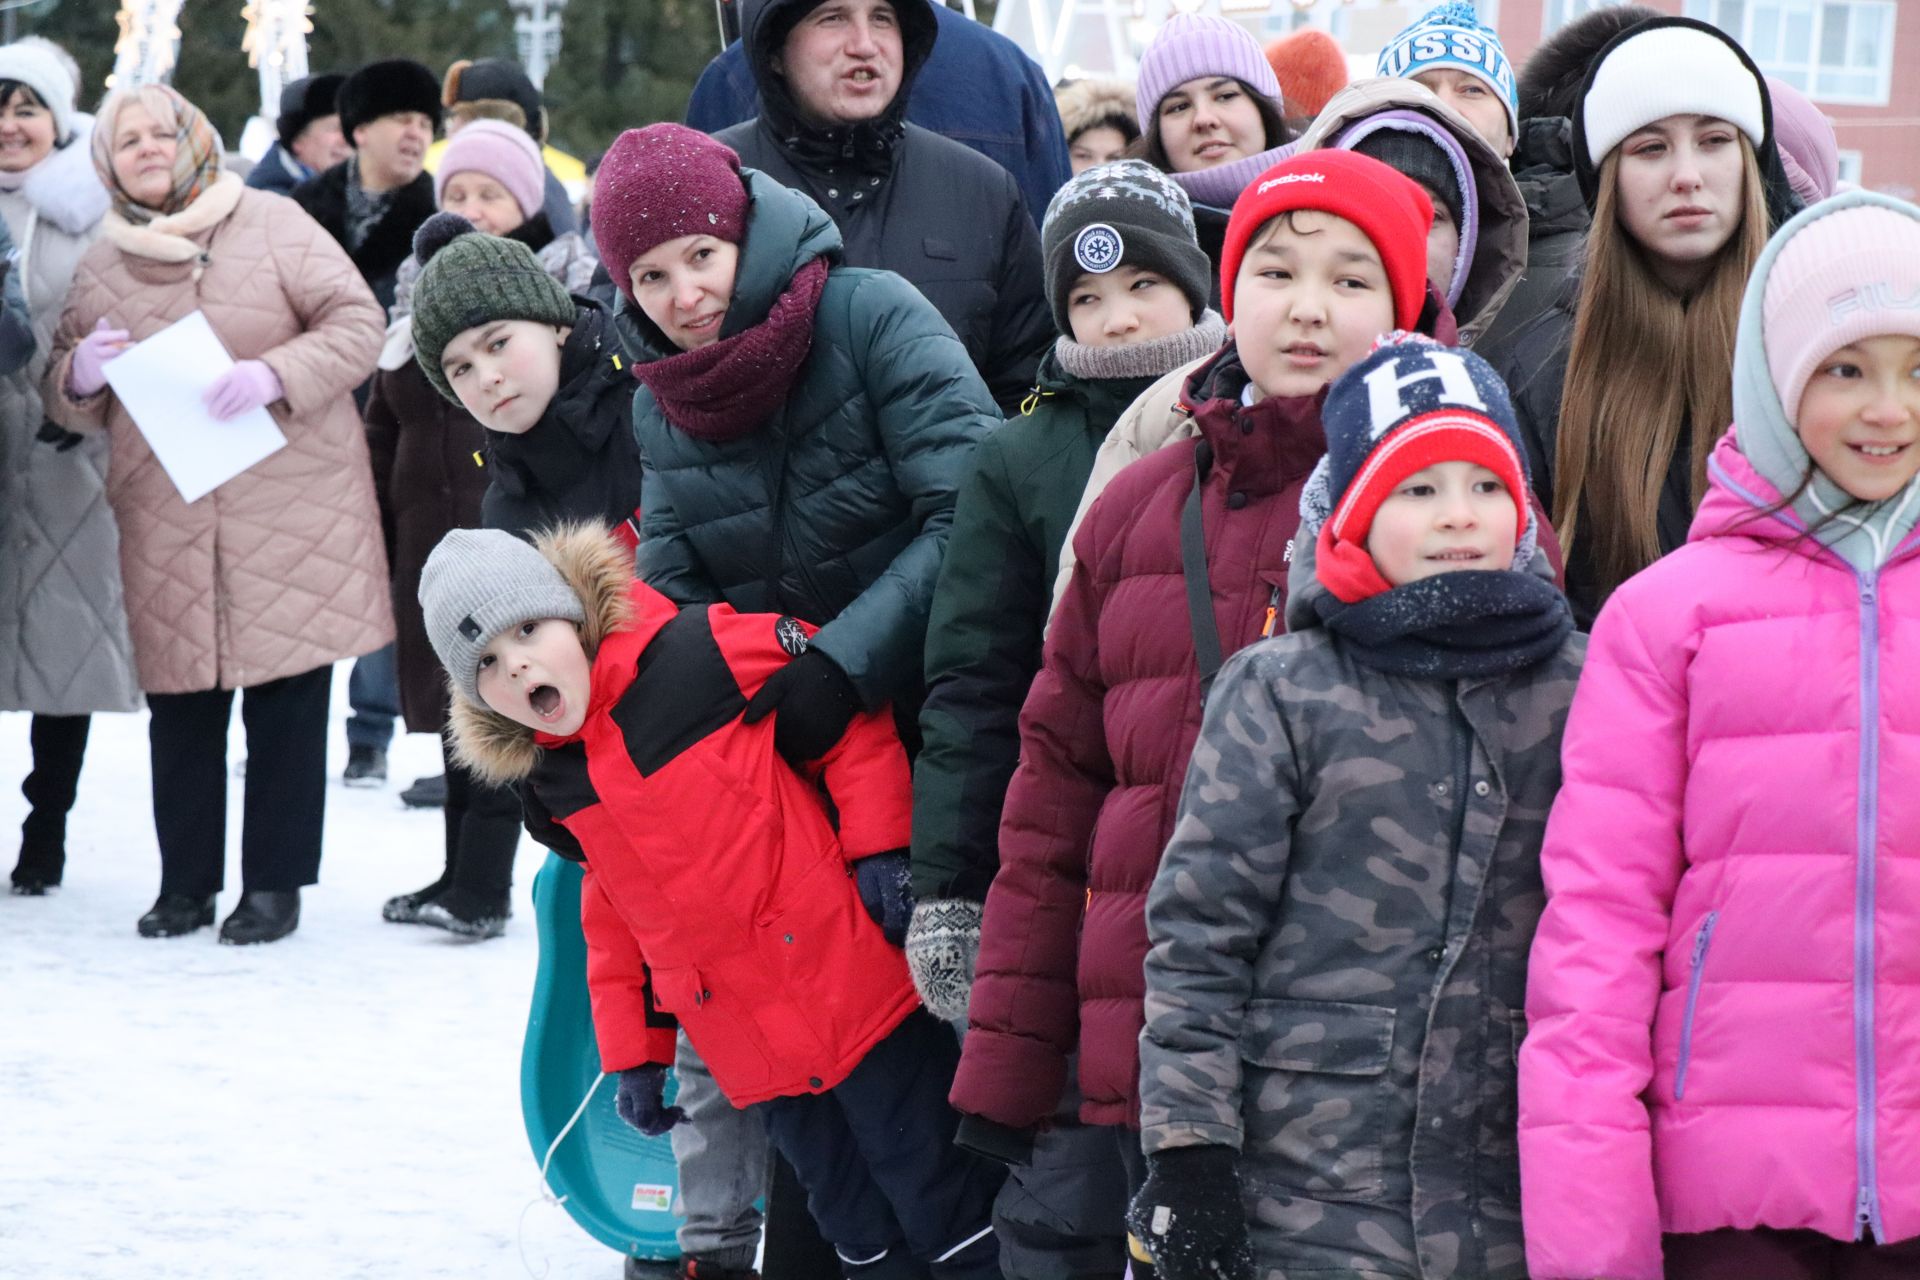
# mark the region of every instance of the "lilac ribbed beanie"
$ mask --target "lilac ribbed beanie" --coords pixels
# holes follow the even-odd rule
[[[1149,131],[1160,100],[1178,85],[1203,76],[1232,76],[1280,106],[1280,86],[1256,39],[1246,28],[1224,17],[1194,13],[1175,13],[1166,20],[1141,57],[1136,85],[1136,103],[1140,128]]]
[[[447,182],[457,173],[476,172],[494,179],[515,199],[524,218],[531,218],[543,209],[545,169],[539,147],[525,131],[497,120],[484,119],[470,122],[457,133],[444,150],[434,178],[436,205],[441,202]]]
[[[1763,333],[1769,370],[1789,420],[1796,419],[1800,400],[1811,375],[1833,351],[1856,341],[1884,334],[1920,335],[1920,219],[1884,207],[1866,206],[1845,209],[1805,224],[1781,247],[1765,282]]]

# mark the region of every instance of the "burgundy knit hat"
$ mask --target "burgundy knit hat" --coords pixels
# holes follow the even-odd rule
[[[736,152],[705,134],[678,124],[661,123],[622,132],[604,157],[595,178],[591,208],[591,229],[599,255],[620,292],[633,302],[629,272],[635,260],[663,242],[701,233],[738,244],[743,236],[749,200]]]

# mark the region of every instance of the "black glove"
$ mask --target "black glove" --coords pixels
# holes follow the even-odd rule
[[[956,1146],[1010,1166],[1026,1166],[1032,1163],[1035,1135],[1033,1130],[1014,1128],[971,1114],[961,1112],[954,1140]]]
[[[36,433],[36,438],[39,442],[53,445],[57,452],[66,452],[78,446],[84,439],[83,435],[63,429],[49,420],[44,420]]]
[[[776,749],[789,763],[798,766],[821,758],[839,741],[862,703],[851,681],[831,657],[811,647],[773,674],[748,703],[743,716],[744,723],[754,723],[777,711],[774,733]]]
[[[657,1064],[647,1064],[620,1072],[616,1103],[616,1110],[621,1119],[647,1136],[659,1137],[686,1118],[686,1112],[677,1106],[664,1106],[664,1089],[667,1067]]]
[[[868,915],[880,926],[887,941],[896,947],[904,944],[913,913],[914,904],[909,885],[910,862],[908,850],[900,849],[875,854],[856,860],[853,864],[859,895]]]
[[[1253,1280],[1255,1273],[1247,1222],[1236,1167],[1238,1153],[1222,1145],[1206,1145],[1168,1149],[1148,1158],[1149,1177],[1128,1208],[1128,1230],[1152,1254],[1157,1273],[1164,1280]]]

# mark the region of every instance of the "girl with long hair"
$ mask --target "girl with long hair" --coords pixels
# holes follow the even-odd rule
[[[1532,456],[1534,482],[1567,551],[1567,590],[1583,627],[1619,583],[1682,543],[1706,486],[1706,460],[1731,412],[1730,373],[1740,296],[1770,232],[1794,210],[1773,137],[1770,103],[1763,78],[1745,51],[1715,28],[1693,20],[1659,17],[1624,30],[1595,59],[1575,109],[1573,141],[1577,177],[1593,215],[1583,267],[1557,302],[1517,339],[1502,364]]]

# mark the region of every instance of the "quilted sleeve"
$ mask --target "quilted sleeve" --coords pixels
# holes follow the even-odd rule
[[[264,214],[272,261],[291,311],[300,324],[302,332],[259,357],[279,376],[291,414],[298,420],[314,416],[364,382],[374,370],[384,336],[385,315],[353,263],[332,236],[303,211],[286,201],[261,196],[273,204]]]
[[[1528,1031],[1519,1058],[1520,1145],[1524,1226],[1530,1273],[1540,1280],[1660,1280],[1663,1270],[1649,1115],[1642,1097],[1654,1075],[1652,1031],[1673,900],[1684,865],[1681,822],[1688,767],[1684,656],[1677,645],[1651,646],[1633,614],[1631,585],[1616,594],[1599,616],[1567,725],[1563,748],[1564,783],[1552,809],[1541,857],[1548,900],[1531,953],[1527,999]]]
[[[677,1023],[671,1014],[659,1009],[653,1000],[647,968],[637,941],[606,895],[589,863],[584,867],[581,894],[581,925],[587,948],[587,977],[594,1028],[603,1070],[609,1074],[648,1063],[671,1064],[674,1058]]]
[[[1101,526],[1107,504],[1094,510],[1077,537],[1081,559],[1043,649],[1043,664],[1020,714],[1021,758],[1008,791],[1000,833],[1000,868],[987,893],[976,981],[969,1010],[969,1030],[950,1099],[958,1110],[1016,1129],[1031,1129],[1050,1117],[1067,1079],[1068,1055],[1078,1041],[1077,951],[1087,892],[1086,854],[1102,804],[1115,783],[1103,722],[1105,688],[1099,661],[1097,626],[1104,591],[1090,571],[1106,538]]]
[[[82,259],[68,292],[65,307],[54,332],[42,385],[43,405],[49,420],[76,433],[105,430],[113,392],[105,388],[91,397],[75,400],[67,391],[74,349],[106,314],[112,293],[110,284],[102,279],[97,264],[106,257],[119,253],[106,240],[97,241]]]

